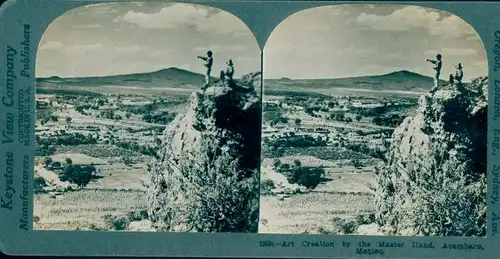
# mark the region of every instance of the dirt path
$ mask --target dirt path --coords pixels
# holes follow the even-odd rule
[[[276,187],[276,191],[278,192],[286,189],[290,189],[293,190],[301,188],[302,187],[297,184],[292,184],[288,182],[287,178],[283,175],[275,171],[270,167],[269,166],[265,166],[261,168],[261,173],[263,178],[269,179],[273,181]]]
[[[58,186],[61,187],[66,188],[70,186],[74,187],[73,186],[71,183],[67,182],[61,181],[57,175],[57,174],[44,168],[40,165],[39,164],[36,168],[38,175],[39,175],[52,185]]]

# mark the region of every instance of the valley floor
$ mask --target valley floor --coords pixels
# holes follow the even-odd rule
[[[310,192],[293,194],[294,193],[275,194],[261,195],[260,208],[260,218],[259,233],[277,233],[281,234],[318,233],[326,232],[333,233],[339,232],[338,219],[355,220],[357,215],[366,215],[375,212],[374,199],[374,194],[371,189],[375,184],[375,176],[373,172],[363,172],[353,168],[329,167],[325,168],[327,180]],[[292,189],[297,186],[287,183],[285,177],[277,177],[273,174],[281,175],[268,167],[262,169],[261,180],[270,179],[277,185]]]

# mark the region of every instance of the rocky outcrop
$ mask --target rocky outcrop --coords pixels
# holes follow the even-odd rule
[[[482,77],[460,87],[449,87],[439,90],[432,95],[420,97],[418,109],[403,121],[393,134],[393,142],[387,154],[387,164],[378,173],[379,182],[377,198],[377,222],[386,233],[396,235],[463,236],[484,236],[486,232],[486,200],[487,136],[487,93],[488,81],[486,77]]]
[[[230,83],[221,81],[210,86],[206,89],[195,92],[191,95],[190,103],[184,114],[178,115],[165,130],[160,151],[160,160],[149,168],[151,181],[148,195],[150,220],[158,231],[207,232],[257,232],[258,221],[260,138],[261,106],[260,97],[255,90],[260,89],[261,79],[260,73],[252,73],[235,82]]]

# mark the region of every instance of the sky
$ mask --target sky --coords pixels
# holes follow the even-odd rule
[[[80,77],[113,75],[155,71],[171,67],[176,67],[200,73],[204,71],[203,62],[195,57],[205,55],[210,48],[214,53],[213,75],[218,77],[218,72],[226,67],[225,62],[231,57],[235,65],[235,77],[248,73],[260,71],[261,63],[259,46],[253,35],[244,23],[233,15],[219,9],[189,4],[161,3],[105,3],[107,4],[90,5],[72,10],[59,17],[49,25],[40,42],[37,57],[36,77],[58,76],[63,77]]]
[[[429,76],[433,74],[432,65],[425,59],[435,59],[436,53],[441,53],[443,57],[442,79],[447,80],[449,74],[454,73],[456,63],[462,62],[465,82],[472,78],[487,75],[487,61],[483,44],[471,26],[457,16],[441,11],[414,6],[390,5],[338,5],[303,10],[290,16],[275,28],[266,43],[264,50],[264,69],[263,74],[265,78],[279,78],[286,77],[294,79],[305,78],[338,78],[356,76],[384,74],[401,70],[407,70]]]
[[[336,78],[383,74],[401,70],[407,70],[430,76],[433,72],[431,64],[426,59],[433,59],[437,53],[443,54],[443,80],[455,70],[454,66],[460,61],[464,67],[464,80],[487,74],[487,61],[482,43],[472,28],[457,16],[440,11],[413,6],[391,5],[368,5],[355,4],[320,7],[301,11],[290,16],[274,29],[264,48],[264,78]],[[214,76],[225,67],[225,61],[231,57],[235,63],[236,77],[260,70],[260,50],[254,37],[246,25],[233,15],[218,9],[193,4],[151,3],[110,3],[84,6],[70,11],[61,16],[50,25],[42,37],[37,57],[37,77],[53,76],[70,77],[101,76],[155,71],[171,67],[176,67],[200,73],[204,70],[202,63],[196,56],[205,54],[209,48],[214,52]]]

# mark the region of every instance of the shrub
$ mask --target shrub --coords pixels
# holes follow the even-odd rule
[[[148,219],[148,215],[147,210],[139,210],[141,211],[136,211],[128,212],[126,215],[129,221],[135,221]]]
[[[150,188],[149,201],[149,209],[153,223],[158,231],[207,232],[257,232],[259,217],[259,188],[258,175],[253,169],[251,175],[245,168],[241,167],[236,155],[229,151],[221,150],[219,140],[211,138],[201,138],[200,148],[194,149],[188,153],[183,153],[175,162],[168,159],[170,148],[165,149],[165,164],[159,167],[151,167],[151,183],[156,189]]]
[[[71,165],[72,163],[72,159],[68,157],[66,157],[65,160],[66,164]]]
[[[346,221],[342,226],[341,228],[343,233],[346,234],[351,234],[355,232],[357,228],[357,225],[352,221]]]
[[[50,157],[45,157],[43,161],[44,167],[48,167],[53,161],[54,160]]]
[[[351,161],[353,166],[356,168],[360,168],[363,167],[363,163],[358,159],[352,159]]]
[[[301,164],[300,160],[294,160],[294,164],[296,167],[300,167],[301,165]]]
[[[287,178],[290,183],[296,183],[300,185],[304,186],[310,189],[316,188],[318,184],[322,182],[324,175],[324,169],[320,168],[316,168],[298,167],[294,167]]]
[[[371,213],[372,214],[362,215],[357,215],[356,218],[356,223],[359,225],[367,224],[371,224],[371,223],[375,222],[375,214]]]
[[[42,177],[35,177],[34,180],[34,191],[35,193],[39,193],[43,192],[43,187],[47,186],[46,183],[45,179]]]
[[[104,217],[104,220],[107,228],[114,230],[118,230],[118,231],[127,229],[128,226],[130,222],[126,216],[115,216],[108,214],[107,213]]]
[[[273,189],[275,188],[274,182],[272,180],[268,179],[261,181],[260,186],[260,187],[261,194],[271,194]]]
[[[350,220],[338,217],[334,217],[332,220],[332,222],[334,226],[334,228],[342,234],[352,234],[356,231],[358,226],[357,223],[352,220]]]
[[[86,186],[89,182],[95,178],[95,174],[96,170],[94,166],[84,166],[69,164],[64,167],[64,168],[60,174],[59,177],[61,181],[68,181],[76,184],[80,187],[82,187]]]
[[[281,164],[281,161],[279,159],[275,159],[273,163],[274,168],[278,168]]]

